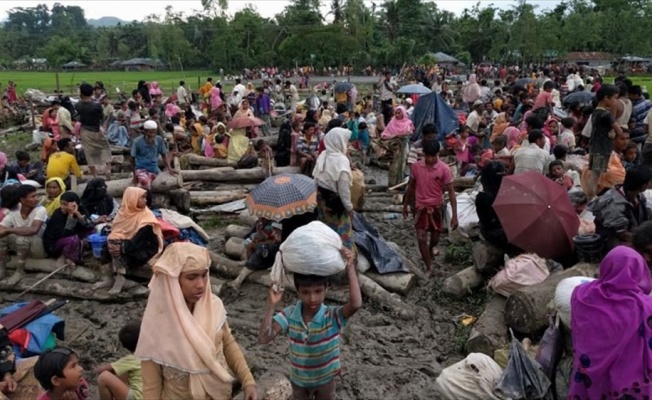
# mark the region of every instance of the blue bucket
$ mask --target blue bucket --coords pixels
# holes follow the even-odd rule
[[[102,249],[104,245],[107,241],[107,236],[105,236],[98,234],[93,234],[88,237],[88,241],[91,245],[94,258],[101,258]]]

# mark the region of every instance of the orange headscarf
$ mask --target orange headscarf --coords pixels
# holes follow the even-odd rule
[[[144,189],[136,187],[128,187],[124,192],[120,208],[112,224],[111,231],[108,237],[109,240],[128,240],[133,238],[140,229],[148,225],[152,225],[154,233],[159,237],[159,253],[163,247],[163,237],[161,228],[157,219],[148,207],[138,208],[138,201],[141,196],[147,192]]]
[[[498,114],[494,121],[493,126],[492,135],[491,133],[490,141],[492,142],[500,135],[509,127],[509,123],[507,120],[507,116],[505,112]]]

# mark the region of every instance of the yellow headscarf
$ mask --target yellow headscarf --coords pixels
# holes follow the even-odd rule
[[[60,198],[62,194],[66,192],[67,188],[64,182],[60,177],[54,177],[46,180],[46,188],[49,183],[53,182],[57,182],[61,190],[60,194],[54,199],[50,199],[46,196],[40,202],[41,205],[45,207],[46,211],[47,211],[48,217],[51,217],[56,210],[61,206],[60,202]]]

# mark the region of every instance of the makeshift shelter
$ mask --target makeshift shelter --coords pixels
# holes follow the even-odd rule
[[[152,71],[163,68],[165,66],[158,60],[147,58],[135,58],[122,62],[121,64],[125,71]]]
[[[81,63],[76,61],[73,61],[62,65],[62,69],[67,70],[74,70],[81,69],[86,67],[86,64]]]
[[[461,62],[454,57],[442,52],[439,52],[435,53],[428,53],[428,55],[432,56],[436,59],[437,63],[438,64],[444,66],[452,66],[463,65],[465,64]]]
[[[417,140],[421,137],[421,131],[424,125],[428,123],[434,123],[437,128],[439,141],[443,140],[447,134],[455,131],[458,127],[458,115],[450,106],[445,103],[438,93],[433,92],[429,94],[421,96],[414,109],[412,116],[412,120],[416,129],[412,137],[413,142]]]

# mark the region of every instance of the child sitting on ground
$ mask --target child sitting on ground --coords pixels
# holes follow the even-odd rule
[[[39,396],[37,400],[66,400],[70,399],[85,400],[89,398],[88,384],[83,377],[83,369],[79,363],[79,358],[75,352],[65,347],[58,347],[46,351],[40,355],[34,367],[34,375],[41,386],[46,392]]]
[[[267,177],[271,177],[273,173],[274,161],[274,157],[273,152],[271,148],[264,140],[261,139],[257,141],[255,148],[262,167]]]
[[[628,170],[635,165],[635,162],[638,157],[638,149],[637,144],[632,142],[628,144],[623,154],[623,158],[622,163],[626,170]]]
[[[140,332],[141,320],[128,322],[120,331],[118,335],[122,346],[130,352],[130,354],[110,364],[106,364],[99,366],[96,370],[98,377],[98,387],[100,400],[142,400],[142,390],[141,361],[133,355],[136,349]]]
[[[328,287],[328,277],[310,275],[294,274],[294,283],[300,301],[293,305],[287,307],[281,312],[273,316],[275,306],[281,301],[283,293],[270,289],[270,296],[259,332],[259,343],[268,345],[279,333],[284,332],[288,335],[290,346],[290,379],[295,400],[304,399],[335,400],[336,384],[335,379],[341,372],[339,356],[340,352],[340,332],[346,326],[348,321],[362,306],[362,299],[355,268],[355,259],[353,253],[347,250],[343,250],[347,260],[346,270],[349,282],[350,297],[348,303],[341,307],[327,306],[323,304]]]
[[[564,167],[561,161],[555,160],[550,163],[549,168],[549,178],[551,179],[568,191],[573,187],[573,182],[572,178],[565,173]]]

